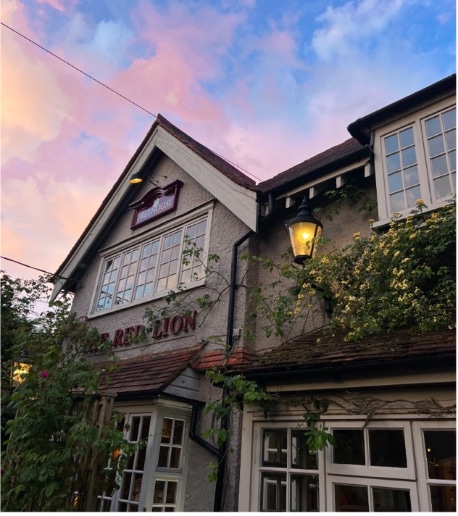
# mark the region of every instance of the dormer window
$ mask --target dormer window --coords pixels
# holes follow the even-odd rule
[[[436,208],[448,200],[455,193],[456,167],[456,108],[443,102],[441,107],[433,112],[421,112],[414,117],[402,119],[376,131],[376,137],[374,145],[375,155],[380,157],[381,161],[376,160],[377,186],[380,218],[381,222],[390,220],[394,212],[406,216],[414,206],[417,200],[421,198],[430,209]]]

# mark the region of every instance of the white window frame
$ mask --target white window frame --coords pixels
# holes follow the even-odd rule
[[[418,475],[418,481],[420,485],[428,486],[428,488],[419,490],[420,505],[423,511],[432,512],[429,486],[434,485],[445,485],[456,486],[456,480],[430,479],[428,477],[426,457],[424,452],[425,448],[423,430],[433,430],[438,431],[451,430],[456,432],[456,425],[454,421],[417,421],[412,423],[412,428],[414,440],[417,445],[415,448],[415,457],[418,465],[417,469]]]
[[[252,475],[252,493],[256,493],[256,497],[250,500],[250,510],[258,512],[262,511],[261,493],[262,489],[262,483],[261,478],[263,472],[284,473],[288,476],[296,474],[298,475],[302,474],[307,475],[315,474],[319,477],[319,481],[324,479],[324,459],[322,451],[317,452],[318,469],[307,469],[274,467],[262,466],[263,459],[262,455],[263,449],[263,431],[269,429],[288,429],[288,437],[291,430],[306,430],[305,426],[300,427],[297,421],[286,420],[288,421],[254,422],[253,427],[253,450],[255,454],[251,463],[253,464]],[[325,507],[325,487],[323,483],[319,488],[319,508]],[[287,504],[290,504],[290,486],[287,482]]]
[[[333,464],[333,449],[330,445],[318,453],[319,499],[320,512],[335,511],[334,484],[339,483],[363,486],[410,490],[411,511],[431,512],[429,489],[424,488],[430,485],[456,485],[456,480],[442,480],[428,479],[426,459],[424,452],[423,430],[452,430],[456,432],[456,423],[454,419],[425,420],[424,418],[399,417],[388,419],[375,419],[369,422],[365,419],[351,418],[347,420],[330,416],[322,419],[331,432],[335,429],[367,428],[378,429],[403,429],[406,449],[407,468],[399,468],[372,466],[362,466],[346,464]],[[302,429],[307,430],[301,419],[281,418],[266,419],[251,412],[244,412],[243,428],[244,437],[242,441],[239,504],[239,510],[250,512],[261,512],[261,473],[267,469],[262,466],[262,440],[263,430],[286,428],[293,430]],[[276,468],[266,468],[272,471]],[[369,444],[365,441],[366,449]],[[277,472],[283,471],[280,467]]]
[[[411,512],[419,512],[418,492],[416,483],[414,481],[396,480],[383,479],[367,477],[360,477],[355,483],[355,477],[342,475],[343,476],[336,476],[329,473],[326,478],[326,484],[327,500],[326,504],[328,512],[336,512],[336,508],[334,492],[334,488],[335,484],[343,484],[354,485],[360,487],[364,487],[371,488],[375,487],[393,489],[409,490],[410,494]],[[373,499],[369,494],[368,498],[369,512],[374,512]]]
[[[326,471],[330,474],[351,475],[357,477],[395,478],[399,479],[412,480],[416,479],[413,449],[412,435],[409,422],[405,421],[390,421],[378,420],[367,423],[364,421],[352,421],[326,422],[332,432],[337,429],[361,429],[364,433],[364,438],[366,465],[342,464],[336,464],[333,462],[334,452],[334,447],[329,447],[326,451]],[[369,429],[392,430],[403,430],[405,441],[407,468],[400,468],[373,466],[369,464],[369,441],[367,437]]]
[[[141,488],[138,503],[138,511],[142,512],[151,510],[153,503],[154,489],[156,480],[169,480],[177,482],[176,501],[176,508],[174,512],[182,512],[184,507],[188,469],[189,431],[191,408],[183,403],[159,400],[155,407],[151,407],[149,411],[142,407],[135,408],[115,407],[125,415],[125,421],[130,424],[133,417],[146,416],[151,418],[146,449]],[[169,470],[157,467],[162,433],[162,423],[164,418],[184,420],[183,435],[183,441],[181,451],[181,467]],[[118,505],[121,501],[122,477],[118,477],[117,482],[120,488],[115,491],[111,497],[107,494],[102,495],[105,500],[111,499],[110,512],[117,512]]]
[[[158,281],[157,272],[160,263],[157,264],[154,280],[154,289],[152,294],[135,300],[131,299],[130,301],[117,305],[112,305],[111,307],[97,310],[106,264],[108,260],[118,256],[122,257],[126,253],[135,249],[140,249],[146,244],[153,241],[158,238],[162,240],[166,236],[175,231],[183,230],[188,226],[200,220],[206,220],[206,226],[204,246],[201,252],[202,266],[204,270],[206,266],[209,250],[212,221],[212,206],[206,205],[198,209],[193,211],[191,216],[181,217],[163,224],[126,242],[104,250],[100,254],[101,258],[97,278],[96,287],[94,290],[91,302],[91,311],[88,317],[96,317],[141,304],[164,297],[172,290],[177,290],[179,286],[188,290],[194,288],[204,285],[206,280],[205,275],[203,277],[185,284],[180,283],[183,270],[183,263],[182,265],[184,234],[182,235],[178,271],[179,276],[176,287],[158,291],[156,290]],[[118,289],[119,277],[119,272],[116,281],[116,285],[115,296]],[[137,279],[132,289],[135,290]],[[162,253],[162,243],[159,252]],[[136,276],[137,278],[139,273],[137,270]]]
[[[413,128],[416,157],[420,184],[421,198],[425,203],[428,210],[434,210],[447,203],[451,196],[435,201],[429,155],[427,148],[427,139],[424,125],[426,120],[449,109],[456,107],[455,99],[447,98],[427,108],[376,129],[374,137],[374,147],[377,197],[379,214],[379,221],[375,223],[374,227],[385,225],[391,220],[393,214],[390,210],[387,166],[385,156],[385,148],[384,144],[385,138],[410,127]],[[402,217],[407,216],[413,208],[410,207],[397,213]]]

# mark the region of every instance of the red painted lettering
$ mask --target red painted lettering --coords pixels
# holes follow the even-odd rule
[[[133,335],[135,331],[135,327],[129,327],[124,329],[124,337],[122,343],[124,345],[128,345],[130,342],[130,335]]]
[[[113,341],[113,346],[119,346],[123,344],[124,330],[122,329],[117,329],[115,332],[114,338]]]
[[[197,311],[194,311],[193,314],[186,314],[184,320],[184,322],[183,331],[187,332],[188,330],[188,325],[191,330],[195,330],[196,322]]]
[[[178,315],[173,317],[170,323],[170,329],[172,334],[175,335],[181,331],[183,327],[183,318]]]

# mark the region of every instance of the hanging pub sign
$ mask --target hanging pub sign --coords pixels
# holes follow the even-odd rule
[[[157,187],[147,192],[141,199],[130,204],[129,207],[135,210],[131,226],[131,229],[134,229],[175,210],[178,202],[179,191],[183,183],[178,180],[164,187]]]

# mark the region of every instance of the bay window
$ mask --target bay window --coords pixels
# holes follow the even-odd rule
[[[113,492],[100,493],[98,497],[98,510],[116,512],[183,512],[185,491],[187,438],[189,430],[189,410],[167,408],[163,406],[159,410],[148,413],[133,412],[125,414],[126,430],[125,436],[128,441],[142,444],[128,460],[121,477],[117,479],[118,489]],[[106,471],[109,476],[110,469],[109,464]]]

